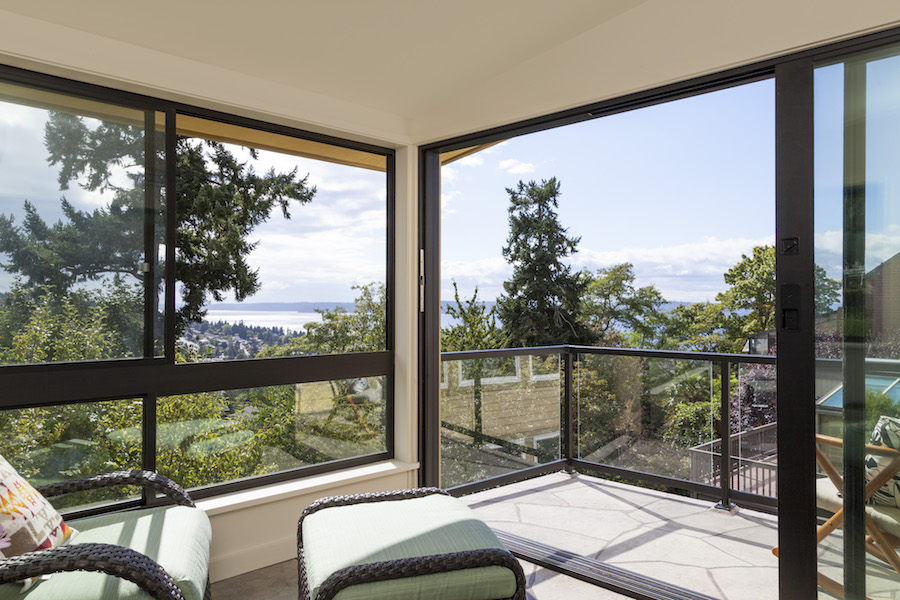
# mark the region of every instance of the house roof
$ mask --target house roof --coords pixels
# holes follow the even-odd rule
[[[900,5],[890,0],[866,0],[850,3],[839,0],[759,0],[753,4],[711,0],[456,0],[447,3],[430,0],[304,0],[289,2],[270,0],[159,0],[151,6],[109,0],[17,2],[0,0],[0,61],[138,91],[283,122],[308,124],[313,128],[398,144],[427,142],[605,99],[873,30],[884,29],[900,22]]]

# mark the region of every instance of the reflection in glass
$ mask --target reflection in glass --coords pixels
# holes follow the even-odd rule
[[[384,377],[373,377],[172,396],[159,399],[157,413],[157,470],[186,487],[196,487],[386,451],[386,409]]]
[[[0,454],[10,462],[24,478],[35,487],[66,480],[99,474],[115,470],[141,468],[142,447],[141,438],[142,402],[138,399],[131,399],[0,411]],[[53,506],[59,509],[132,497],[138,493],[135,487],[118,487],[70,494],[53,499]]]
[[[900,113],[896,99],[900,90],[900,56],[864,56],[815,69],[816,144],[815,195],[816,262],[831,278],[842,281],[840,300],[824,307],[817,287],[816,356],[816,398],[817,438],[821,452],[817,482],[817,505],[826,514],[838,513],[839,527],[818,545],[819,569],[822,598],[846,585],[848,597],[892,597],[900,588],[900,574],[879,558],[866,538],[877,533],[865,519],[879,509],[869,507],[887,502],[892,510],[897,507],[888,495],[874,489],[863,493],[863,488],[883,469],[883,462],[868,445],[893,446],[891,430],[900,415],[900,322],[896,299],[900,277],[900,177],[896,166],[900,150]],[[836,469],[837,485],[829,479],[826,459]]]
[[[447,385],[441,387],[441,487],[452,487],[560,459],[560,423],[561,381],[559,376],[548,376],[550,365],[560,363],[560,355],[526,357],[495,357],[444,362]]]
[[[732,367],[732,414],[730,451],[731,461],[731,489],[769,497],[777,497],[777,417],[776,366],[763,364],[741,364]]]
[[[158,252],[164,243],[162,210],[164,147],[163,115],[7,84],[0,84],[0,297],[0,363],[35,363],[151,356],[162,353],[157,315],[161,286]]]
[[[682,479],[713,483],[718,476],[715,448],[710,444],[716,439],[714,424],[718,416],[719,400],[713,389],[712,366],[710,362],[661,359],[644,359],[622,356],[582,355],[576,363],[575,385],[577,418],[576,447],[579,457],[589,461]]]

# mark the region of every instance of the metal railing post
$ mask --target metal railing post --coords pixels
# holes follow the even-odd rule
[[[562,355],[564,362],[564,382],[563,421],[564,428],[563,445],[563,452],[566,463],[566,471],[572,475],[574,472],[573,464],[574,454],[574,444],[573,401],[573,354],[570,348],[567,347]]]
[[[735,506],[730,502],[731,484],[731,446],[730,423],[731,412],[730,399],[730,372],[731,362],[723,359],[720,363],[721,391],[720,408],[720,472],[721,500],[715,507],[725,510],[730,510]]]

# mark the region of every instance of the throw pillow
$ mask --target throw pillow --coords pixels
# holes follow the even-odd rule
[[[870,444],[900,450],[900,419],[886,416],[881,416],[875,426],[871,435]],[[900,474],[896,474],[878,490],[874,494],[868,501],[869,504],[892,506],[900,506]],[[866,481],[868,482],[874,479],[880,471],[892,461],[891,457],[866,454],[865,461]]]
[[[2,531],[0,535],[0,557],[10,557],[36,550],[61,546],[75,533],[63,520],[60,515],[39,492],[20,476],[14,468],[0,455],[0,527]]]

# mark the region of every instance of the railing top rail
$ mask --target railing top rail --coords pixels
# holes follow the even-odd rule
[[[681,360],[703,360],[713,362],[718,362],[764,364],[776,364],[776,356],[722,353],[643,349],[565,345],[551,346],[520,348],[509,348],[469,351],[445,352],[441,354],[442,361],[483,359],[484,358],[509,357],[533,355],[570,354],[597,354],[627,356],[642,358],[663,358]]]
[[[777,359],[775,356],[743,354],[666,350],[622,348],[583,346],[572,345],[567,347],[571,353],[619,355],[649,358],[664,358],[686,360],[703,360],[713,362],[749,363],[762,364],[776,364]]]
[[[441,352],[441,361],[464,360],[470,360],[482,358],[508,357],[532,355],[541,355],[564,354],[568,353],[570,346],[562,345],[550,346],[519,348],[507,348],[480,350],[466,351]]]

